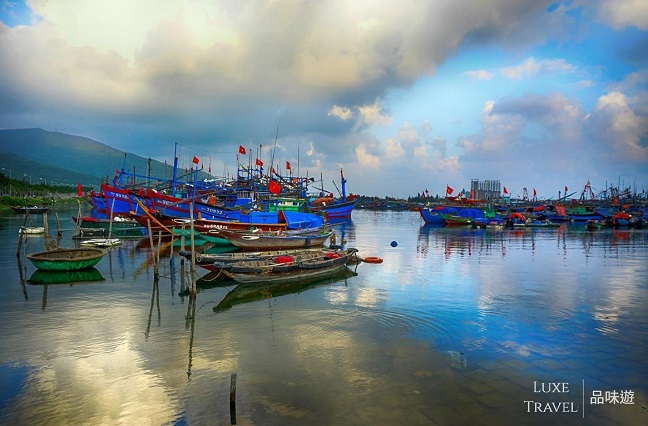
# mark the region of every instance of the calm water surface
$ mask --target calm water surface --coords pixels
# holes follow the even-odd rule
[[[0,217],[0,337],[0,424],[182,424],[307,425],[614,424],[648,424],[648,230],[608,230],[589,232],[581,228],[497,231],[425,227],[416,212],[370,212],[357,210],[351,223],[335,224],[337,235],[365,256],[382,256],[383,264],[359,264],[356,276],[342,277],[281,295],[267,291],[262,299],[249,298],[224,310],[213,310],[236,285],[203,285],[194,302],[183,294],[187,281],[178,255],[162,255],[159,282],[154,279],[151,249],[142,240],[129,240],[109,252],[95,268],[100,281],[72,284],[32,284],[35,270],[23,254],[43,250],[43,238],[29,238],[17,259],[17,231],[23,219],[18,215]],[[58,210],[63,232],[59,245],[71,247],[72,211]],[[237,373],[235,408],[230,407],[231,373]]]

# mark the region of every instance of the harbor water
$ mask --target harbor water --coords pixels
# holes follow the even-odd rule
[[[352,220],[333,224],[338,240],[358,249],[360,256],[379,256],[383,263],[351,265],[353,273],[279,293],[266,290],[223,309],[215,309],[236,286],[233,282],[201,281],[195,300],[187,296],[188,268],[177,254],[177,246],[161,252],[159,280],[154,277],[154,252],[147,238],[130,238],[110,250],[95,268],[72,284],[44,282],[24,254],[44,250],[44,237],[26,237],[17,256],[20,215],[0,216],[0,424],[185,425],[508,425],[531,424],[648,425],[648,229],[607,229],[592,231],[565,223],[560,228],[497,230],[425,226],[417,212],[380,212],[355,210]],[[58,246],[70,247],[75,209],[57,211],[63,233]],[[56,235],[54,215],[50,213],[49,235]]]

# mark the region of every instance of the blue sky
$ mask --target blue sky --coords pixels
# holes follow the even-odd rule
[[[212,170],[235,170],[237,146],[259,147],[262,161],[269,163],[278,129],[275,162],[300,163],[300,172],[335,180],[343,167],[350,191],[367,195],[407,197],[423,190],[443,195],[447,184],[456,189],[469,188],[470,179],[499,179],[513,196],[536,189],[540,198],[555,198],[566,185],[579,196],[588,179],[596,193],[617,182],[641,192],[648,189],[648,4],[639,0],[598,1],[441,0],[365,1],[152,1],[100,0],[0,1],[0,128],[40,128],[88,137],[119,149],[162,160],[172,160],[175,142],[182,144],[181,154],[188,163],[194,155],[211,162]]]

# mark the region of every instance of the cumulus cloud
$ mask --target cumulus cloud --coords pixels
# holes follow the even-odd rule
[[[568,63],[563,59],[545,59],[539,60],[533,57],[531,57],[524,60],[521,64],[514,66],[501,68],[500,71],[506,78],[517,79],[532,77],[545,73],[571,73],[575,72],[576,68],[574,65]]]
[[[613,149],[612,153],[618,160],[634,163],[648,164],[648,104],[630,105],[629,100],[623,93],[611,92],[599,98],[592,116],[597,122],[596,126],[601,132],[598,136],[601,140],[609,142]]]
[[[42,127],[90,137],[116,147],[147,156],[166,157],[175,141],[224,153],[253,138],[268,146],[279,128],[279,154],[292,160],[297,146],[307,147],[303,167],[346,168],[350,181],[379,180],[388,172],[405,178],[388,183],[394,192],[417,179],[440,179],[461,174],[479,160],[493,161],[508,153],[526,159],[532,146],[534,158],[545,158],[538,153],[551,153],[574,160],[567,147],[579,147],[584,137],[584,106],[566,94],[505,91],[492,94],[479,120],[479,132],[449,136],[431,128],[430,122],[396,115],[392,104],[394,91],[404,91],[431,75],[460,49],[495,48],[525,60],[506,61],[509,66],[474,64],[463,73],[471,85],[508,79],[509,84],[520,84],[546,74],[577,74],[577,66],[557,55],[545,58],[528,49],[567,37],[577,20],[573,17],[583,7],[582,17],[593,11],[611,25],[645,28],[641,2],[621,1],[617,9],[599,1],[592,10],[587,2],[557,4],[548,0],[524,2],[517,0],[460,1],[378,0],[307,2],[279,2],[267,0],[228,1],[113,1],[35,0],[28,2],[34,14],[30,22],[9,27],[0,23],[0,127]],[[639,71],[599,98],[600,108],[590,112],[588,123],[608,123],[607,140],[627,140],[613,145],[640,154],[645,146],[645,96],[639,92],[646,73]],[[573,86],[583,90],[597,86],[595,78],[577,75],[582,83]],[[477,111],[463,110],[467,123]],[[612,94],[623,93],[625,105]],[[429,101],[444,106],[444,98]]]
[[[477,70],[467,71],[463,74],[472,79],[483,80],[488,80],[492,79],[494,75],[491,71],[485,70],[481,69],[483,70]]]
[[[648,29],[648,2],[641,0],[617,0],[613,1],[600,1],[598,12],[598,17],[603,21],[608,23],[615,28],[620,29],[627,26],[632,26],[644,30]]]

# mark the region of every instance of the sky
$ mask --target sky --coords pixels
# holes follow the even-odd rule
[[[332,189],[343,168],[348,192],[372,196],[409,197],[423,192],[444,195],[448,186],[456,193],[470,187],[470,179],[499,180],[513,197],[536,191],[538,198],[555,198],[567,186],[577,199],[588,180],[597,195],[610,185],[648,192],[648,2],[642,0],[523,1],[519,0],[307,0],[194,1],[124,0],[0,0],[0,129],[39,128],[87,137],[124,151],[171,162],[177,146],[181,165],[196,157],[215,174],[235,173],[239,145],[266,164],[283,170],[288,160],[295,174],[320,178]]]

